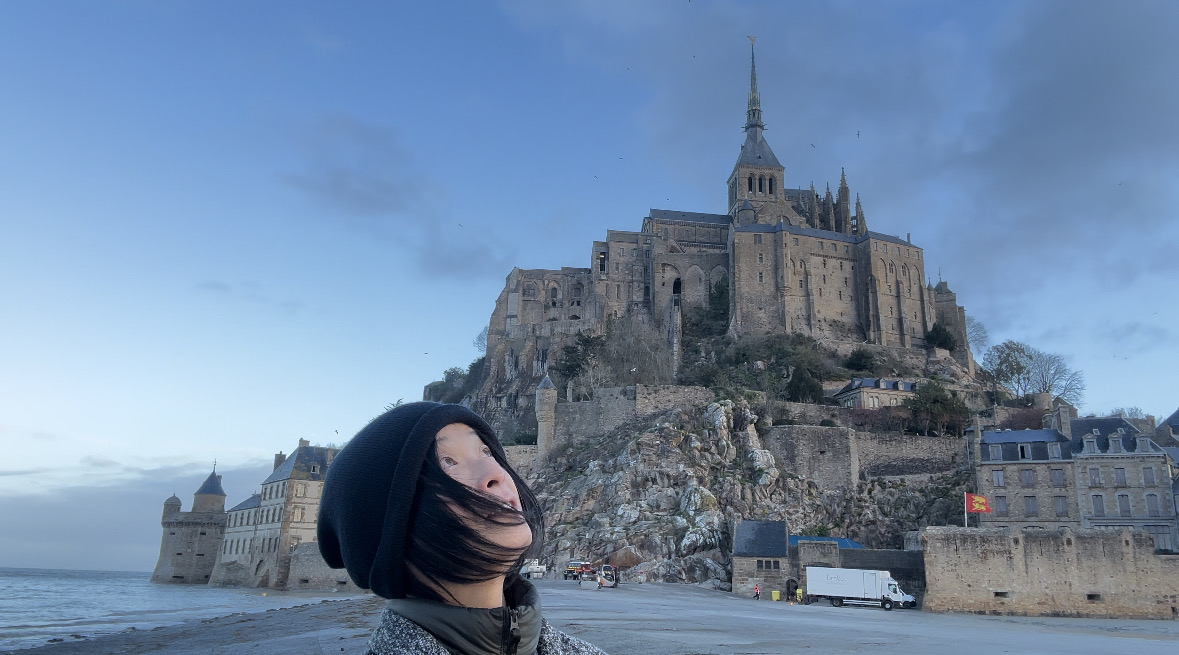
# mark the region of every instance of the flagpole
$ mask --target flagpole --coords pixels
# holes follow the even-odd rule
[[[964,527],[968,527],[968,499],[969,495],[964,493]]]

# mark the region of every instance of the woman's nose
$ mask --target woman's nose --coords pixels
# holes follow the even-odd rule
[[[504,487],[508,477],[507,473],[499,463],[493,459],[488,459],[485,464],[479,480],[479,488],[484,491],[490,492],[494,492]]]

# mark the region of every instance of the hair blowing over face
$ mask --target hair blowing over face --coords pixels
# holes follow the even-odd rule
[[[330,568],[345,568],[355,584],[386,598],[401,598],[408,594],[442,600],[435,589],[438,582],[463,583],[490,579],[512,570],[528,553],[509,551],[484,539],[479,530],[526,522],[532,530],[533,544],[526,552],[540,552],[543,524],[537,499],[510,466],[495,433],[483,419],[463,406],[419,401],[397,407],[369,422],[339,453],[327,468],[316,533],[320,551]],[[523,512],[515,512],[450,478],[441,469],[433,452],[437,431],[454,422],[470,426],[517,485]],[[416,576],[409,573],[409,563],[419,572]]]

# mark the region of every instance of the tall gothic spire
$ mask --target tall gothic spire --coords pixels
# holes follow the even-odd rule
[[[754,48],[755,37],[750,36],[751,46],[751,77],[750,90],[748,98],[747,117],[747,122],[744,129],[747,132],[754,130],[753,136],[756,138],[760,136],[760,131],[765,127],[762,121],[759,92],[757,88],[755,55]]]

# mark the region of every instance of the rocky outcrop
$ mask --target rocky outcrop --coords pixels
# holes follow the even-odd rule
[[[698,584],[719,589],[730,590],[732,537],[736,523],[742,519],[786,520],[792,532],[856,537],[869,545],[899,545],[905,531],[927,524],[927,518],[941,518],[936,494],[952,494],[960,484],[927,476],[918,484],[900,480],[868,480],[849,490],[823,492],[814,481],[780,469],[773,454],[763,447],[756,416],[744,400],[724,400],[694,412],[675,410],[644,422],[631,422],[605,435],[556,449],[547,463],[534,468],[530,482],[545,508],[547,539],[542,557],[556,565],[571,559],[605,561],[649,580]]]

